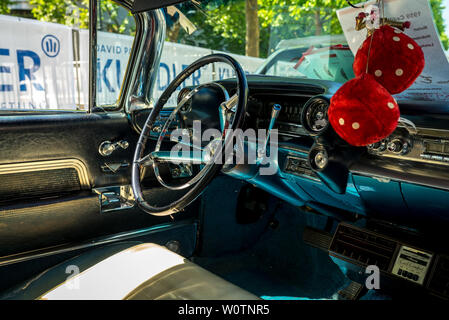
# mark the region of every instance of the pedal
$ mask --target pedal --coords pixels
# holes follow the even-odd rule
[[[365,289],[364,285],[354,281],[352,281],[347,287],[339,291],[338,292],[339,300],[357,300],[365,293],[364,290]]]
[[[332,234],[331,234],[327,232],[309,227],[305,227],[304,231],[303,232],[303,240],[306,244],[311,246],[322,250],[328,252],[332,238]]]

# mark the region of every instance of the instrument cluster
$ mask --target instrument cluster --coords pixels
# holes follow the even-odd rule
[[[282,109],[276,121],[276,126],[281,135],[290,136],[315,136],[320,134],[328,128],[329,124],[327,114],[327,110],[329,106],[328,100],[324,97],[292,96],[274,97],[278,99],[267,99],[267,96],[259,95],[250,98],[249,105],[250,114],[254,116],[257,120],[255,124],[255,128],[266,128],[272,106],[276,104],[281,105]]]

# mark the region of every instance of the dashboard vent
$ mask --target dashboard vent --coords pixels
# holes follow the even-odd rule
[[[383,237],[377,234],[358,229],[348,225],[340,224],[337,229],[333,239],[329,250],[332,255],[341,258],[346,258],[346,260],[350,260],[354,263],[361,265],[377,265],[381,271],[387,271],[392,260],[397,246],[396,242]]]
[[[445,255],[440,255],[437,260],[431,276],[430,278],[428,288],[438,294],[449,298],[449,256]]]

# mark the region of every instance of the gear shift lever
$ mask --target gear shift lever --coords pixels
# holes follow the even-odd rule
[[[259,149],[258,154],[258,158],[263,158],[266,154],[266,152],[272,130],[282,108],[280,104],[274,104],[272,108],[271,116],[269,125],[267,131],[267,136],[262,149]]]

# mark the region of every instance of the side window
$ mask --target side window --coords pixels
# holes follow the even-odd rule
[[[0,112],[17,111],[65,110],[76,111],[87,111],[89,96],[89,0],[54,0],[0,1]],[[127,10],[117,5],[111,0],[97,0],[97,24],[98,28],[97,49],[97,105],[107,105],[114,104],[118,98],[135,32],[134,20]]]
[[[119,97],[120,90],[124,77],[133,43],[136,28],[134,19],[130,12],[115,3],[111,0],[102,0],[98,1],[97,34],[97,84],[96,88],[97,92],[96,98],[97,106],[114,105]]]
[[[0,2],[0,77],[0,111],[29,111],[63,109],[68,110],[87,110],[86,90],[81,83],[83,69],[88,67],[88,59],[80,60],[79,48],[88,47],[88,38],[77,37],[83,30],[87,32],[89,17],[89,0],[67,1],[58,0],[52,1],[38,0],[12,1]]]

